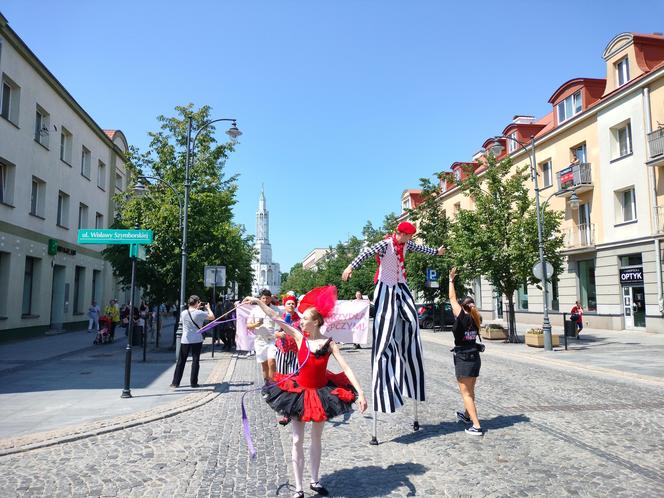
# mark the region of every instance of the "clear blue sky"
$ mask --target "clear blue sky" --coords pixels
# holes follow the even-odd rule
[[[131,143],[144,149],[158,114],[170,115],[178,104],[212,105],[214,117],[236,117],[244,134],[236,151],[227,162],[227,172],[240,174],[236,220],[254,234],[259,190],[264,182],[271,224],[270,235],[274,258],[285,272],[315,247],[324,247],[359,233],[367,219],[380,226],[385,213],[399,211],[401,191],[418,186],[418,179],[448,168],[455,161],[469,160],[485,139],[501,132],[515,114],[543,115],[550,111],[549,97],[559,85],[575,77],[606,77],[602,52],[610,40],[620,32],[664,32],[664,1],[550,1],[474,2],[366,0],[306,1],[171,1],[161,0],[69,1],[3,0],[1,10],[19,35],[102,128],[121,128]]]

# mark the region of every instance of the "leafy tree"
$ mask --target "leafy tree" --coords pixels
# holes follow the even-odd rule
[[[185,165],[188,116],[193,117],[193,129],[198,129],[210,120],[210,109],[207,105],[196,110],[190,105],[176,107],[176,117],[159,116],[160,130],[149,133],[150,141],[147,152],[142,152],[134,147],[130,148],[127,159],[128,185],[134,185],[141,174],[158,177],[169,183],[178,193],[174,192],[163,183],[156,183],[147,194],[139,198],[126,193],[118,194],[115,199],[117,208],[112,228],[140,228],[154,230],[154,242],[147,247],[147,260],[137,264],[137,284],[144,289],[148,298],[161,302],[176,302],[179,298],[180,278],[181,236],[178,198],[184,200]],[[218,144],[214,137],[214,127],[210,126],[202,130],[195,144],[196,154],[191,158],[190,177],[190,197],[188,215],[188,255],[186,293],[204,296],[209,292],[204,286],[203,270],[205,265],[226,265],[227,281],[238,281],[240,296],[250,293],[252,277],[251,262],[253,255],[252,238],[245,233],[242,227],[233,222],[233,207],[236,203],[237,177],[224,177],[224,164],[227,156],[233,149],[230,143]],[[112,263],[115,273],[126,286],[130,283],[130,266],[126,246],[109,246],[104,252],[106,258]]]
[[[465,196],[470,197],[474,204],[473,209],[460,211],[452,227],[451,249],[455,264],[459,267],[462,277],[469,278],[484,276],[499,293],[507,297],[509,309],[509,341],[518,342],[514,312],[513,296],[519,286],[528,283],[535,285],[541,283],[532,274],[532,267],[539,259],[536,214],[535,204],[526,187],[528,179],[528,167],[518,168],[514,174],[510,157],[498,163],[493,156],[489,155],[484,173],[480,177],[473,171],[468,171],[468,177],[457,182]],[[553,265],[555,275],[561,273],[563,260],[560,251],[564,240],[559,230],[563,213],[544,210],[543,233],[545,258]]]

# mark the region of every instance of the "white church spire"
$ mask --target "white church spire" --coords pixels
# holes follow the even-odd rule
[[[269,240],[269,213],[266,206],[266,200],[264,191],[264,187],[262,184],[256,215],[256,236],[255,249],[256,253],[252,266],[254,273],[254,278],[252,288],[252,292],[255,296],[263,289],[268,288],[274,295],[280,291],[281,279],[279,264],[272,262],[272,257],[271,246]]]

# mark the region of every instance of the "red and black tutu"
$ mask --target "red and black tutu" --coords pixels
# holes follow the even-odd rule
[[[270,407],[280,414],[303,421],[321,422],[342,414],[352,411],[351,405],[357,399],[357,393],[344,373],[335,374],[327,370],[327,365],[331,352],[329,339],[320,350],[314,353],[309,353],[308,341],[304,338],[297,356],[300,364],[304,363],[297,374],[291,377],[277,373],[275,377],[275,383],[270,384],[263,389],[263,396]]]

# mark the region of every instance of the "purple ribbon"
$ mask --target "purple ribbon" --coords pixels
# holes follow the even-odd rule
[[[270,383],[266,386],[261,387],[248,390],[243,393],[241,400],[242,424],[244,437],[252,460],[256,457],[256,452],[251,435],[249,422],[244,403],[245,396],[249,393],[257,391],[261,391],[267,386],[271,387],[282,383],[290,379],[298,373],[306,363],[310,355],[310,351],[307,345],[307,354],[301,365],[292,373],[278,382],[274,382]],[[303,336],[303,341],[306,340]]]

